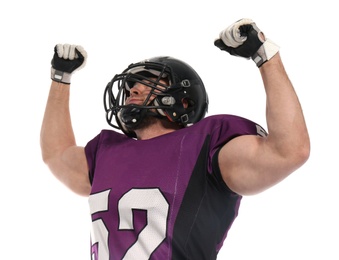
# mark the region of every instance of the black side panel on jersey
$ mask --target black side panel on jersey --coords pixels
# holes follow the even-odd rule
[[[222,241],[237,214],[236,206],[240,199],[240,197],[229,190],[220,177],[220,173],[218,168],[216,174],[211,174],[207,172],[209,138],[207,138],[203,146],[191,177],[180,208],[178,214],[174,228],[172,241],[173,245],[172,260],[180,260],[189,259],[194,260],[209,260],[216,259],[218,253],[216,248]],[[214,159],[214,169],[218,160]]]

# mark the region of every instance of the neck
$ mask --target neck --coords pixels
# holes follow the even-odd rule
[[[170,133],[177,130],[181,128],[177,123],[170,122],[166,119],[156,119],[150,124],[144,127],[135,130],[134,132],[136,133],[138,141],[139,140],[145,140],[157,137],[166,134]]]

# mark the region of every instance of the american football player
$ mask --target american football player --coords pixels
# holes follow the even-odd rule
[[[310,142],[301,106],[293,86],[284,68],[279,52],[279,47],[265,36],[251,19],[241,19],[223,30],[214,42],[215,46],[231,55],[253,60],[261,75],[266,95],[267,107],[267,131],[255,122],[239,116],[224,114],[207,116],[209,101],[203,81],[189,64],[177,58],[166,56],[156,56],[130,65],[110,80],[105,88],[103,98],[107,122],[113,129],[103,130],[84,146],[77,145],[72,128],[69,105],[71,79],[75,72],[84,67],[87,57],[85,49],[81,45],[57,44],[54,49],[51,71],[51,86],[41,130],[41,146],[43,160],[58,179],[77,194],[88,196],[92,221],[91,242],[91,256],[93,260],[148,259],[162,260],[167,259],[215,259],[238,212],[242,197],[262,192],[280,182],[306,162],[310,152]]]

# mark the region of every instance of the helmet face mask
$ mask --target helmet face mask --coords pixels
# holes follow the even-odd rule
[[[131,65],[120,74],[115,75],[113,79],[107,84],[104,94],[104,105],[108,124],[115,128],[120,129],[128,136],[135,137],[135,133],[130,129],[135,129],[146,116],[165,117],[170,121],[185,126],[195,123],[202,119],[206,114],[208,107],[208,98],[202,81],[197,73],[187,64],[179,60],[169,57],[156,57],[151,59],[137,63]],[[136,82],[151,88],[149,93],[142,105],[130,104],[126,104],[126,100],[130,95],[131,90]]]

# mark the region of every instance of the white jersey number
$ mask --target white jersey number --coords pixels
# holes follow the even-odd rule
[[[160,190],[156,188],[152,188],[150,189],[132,189],[130,190],[122,196],[118,203],[119,221],[119,230],[123,232],[125,230],[133,230],[133,209],[143,210],[147,210],[147,224],[144,229],[141,230],[135,243],[130,246],[123,258],[124,260],[145,259],[149,259],[152,254],[165,238],[167,229],[167,221],[169,205]],[[108,237],[109,232],[101,218],[97,220],[93,221],[92,240],[92,245],[97,244],[97,253],[101,260],[109,260]],[[108,198],[110,190],[95,194],[90,195],[90,204],[97,206],[93,209],[91,206],[91,214],[101,211],[108,210]],[[96,256],[92,255],[92,260],[98,260]]]

